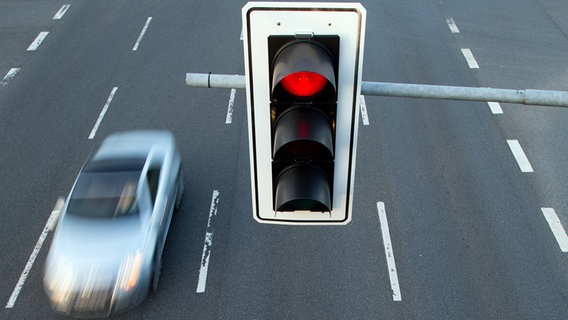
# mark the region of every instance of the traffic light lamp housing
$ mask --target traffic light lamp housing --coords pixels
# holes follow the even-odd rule
[[[272,169],[273,209],[278,212],[303,210],[302,211],[332,212],[332,192],[334,172],[334,129],[336,109],[336,79],[339,48],[339,36],[303,36],[269,36],[268,41],[269,66],[271,87]]]
[[[245,72],[247,80],[247,94],[253,213],[256,220],[263,223],[294,224],[346,224],[351,220],[352,195],[355,164],[356,141],[364,32],[365,9],[359,4],[323,3],[260,3],[250,2],[243,9],[245,60]]]
[[[307,35],[296,35],[292,36],[272,35],[268,37],[268,52],[272,70],[271,76],[272,92],[271,101],[277,101],[285,99],[294,99],[306,101],[316,97],[320,100],[336,102],[337,96],[336,88],[339,51],[339,35],[329,35],[321,36],[309,34]],[[304,79],[309,79],[310,74],[314,76],[311,83],[290,80],[295,73]]]

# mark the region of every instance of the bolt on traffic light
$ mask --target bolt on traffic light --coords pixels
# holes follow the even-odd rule
[[[365,9],[358,4],[300,3],[249,3],[243,9],[243,13],[250,151],[251,155],[251,178],[254,216],[257,221],[265,223],[296,224],[347,224],[351,217],[351,211],[360,85]]]

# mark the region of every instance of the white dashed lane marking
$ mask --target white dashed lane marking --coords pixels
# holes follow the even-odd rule
[[[6,74],[3,79],[0,83],[1,85],[5,85],[8,84],[9,81],[14,78],[16,74],[20,71],[21,68],[11,68]]]
[[[547,221],[551,230],[555,237],[562,252],[568,252],[568,236],[565,230],[562,225],[560,220],[553,208],[540,208]]]
[[[387,263],[393,296],[393,301],[400,301],[402,300],[397,271],[394,256],[388,223],[384,202],[377,202],[377,208],[380,224]]]
[[[217,214],[219,201],[219,197],[220,193],[218,190],[214,190],[212,196],[210,209],[204,243],[202,256],[200,266],[197,289],[196,288],[196,293],[201,293],[205,292],[206,288],[207,277],[209,262],[211,254],[213,237],[214,232],[213,221]]]
[[[146,22],[132,50],[133,51],[137,51],[138,48],[149,26],[152,19],[152,17],[148,17]]]
[[[70,4],[67,4],[63,5],[55,15],[54,14],[53,20],[60,20],[65,14],[69,8],[70,6]]]
[[[34,51],[38,49],[41,44],[45,39],[49,33],[48,31],[42,31],[42,33],[41,31],[32,43],[31,43],[27,49],[27,51]]]
[[[533,169],[529,161],[518,140],[510,139],[507,142],[516,160],[521,171],[526,173],[529,172],[533,172]]]
[[[493,114],[503,114],[503,111],[499,102],[487,102]]]
[[[225,124],[231,124],[232,122],[233,109],[235,98],[236,93],[236,89],[231,89],[230,94],[227,110],[226,119]]]
[[[99,127],[107,111],[118,88],[119,87],[113,87],[102,110],[90,134],[88,138],[90,140],[94,138]]]
[[[362,120],[364,125],[368,126],[370,124],[369,122],[368,111],[367,113],[366,103],[364,95],[360,95],[360,107]]]
[[[479,67],[479,66],[470,49],[466,48],[462,48],[464,49],[461,49],[462,53],[464,56],[467,62],[470,69],[478,69]]]
[[[454,21],[452,17],[448,17],[446,20],[447,23],[449,27],[451,32],[454,33],[460,33],[459,29]]]

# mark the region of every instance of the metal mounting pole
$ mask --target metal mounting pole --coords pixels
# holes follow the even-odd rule
[[[524,90],[469,87],[414,84],[393,83],[381,82],[371,82],[363,81],[361,84],[361,94],[366,95],[399,97],[477,101],[486,101],[508,103],[515,103],[529,105],[537,105],[561,107],[568,107],[568,91],[539,90],[529,89]],[[186,73],[186,85],[190,87],[223,88],[246,89],[246,80],[244,75],[230,75],[198,73]]]
[[[245,76],[241,75],[226,75],[206,73],[186,73],[186,85],[190,87],[214,88],[246,89],[246,83]]]

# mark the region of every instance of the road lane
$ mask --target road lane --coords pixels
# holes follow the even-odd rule
[[[561,14],[568,12],[568,3],[546,0],[528,1],[515,2],[515,10],[511,10],[505,1],[485,1],[474,3],[446,3],[441,7],[444,14],[451,15],[462,30],[462,34],[456,39],[462,45],[472,47],[483,70],[474,74],[479,86],[511,88],[529,88],[551,90],[565,90],[568,86],[568,72],[562,67],[568,63],[568,24]],[[568,150],[568,132],[563,129],[568,120],[568,112],[564,108],[530,107],[511,104],[502,104],[503,115],[498,118],[498,122],[503,132],[504,139],[518,139],[532,164],[536,174],[528,177],[537,192],[539,201],[542,206],[568,208],[568,199],[565,194],[568,187],[568,153],[560,150]],[[564,225],[568,225],[568,215],[564,213],[559,216]]]

